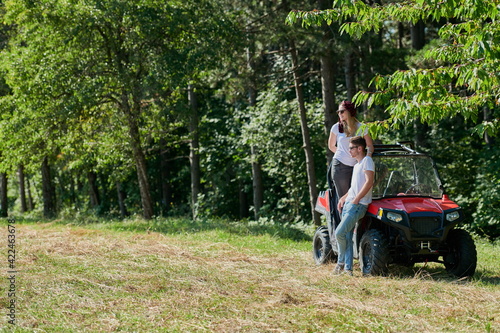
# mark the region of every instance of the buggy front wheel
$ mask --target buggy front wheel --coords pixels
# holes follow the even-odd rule
[[[378,230],[372,229],[367,231],[362,237],[360,243],[360,264],[363,275],[384,275],[387,273],[388,269],[389,258],[388,243],[384,235]]]
[[[332,249],[330,241],[329,233],[327,228],[321,225],[316,231],[313,238],[313,256],[314,260],[317,265],[325,264],[336,261],[336,257]]]
[[[467,231],[460,229],[452,229],[448,235],[447,240],[449,251],[448,255],[444,256],[445,267],[448,273],[460,278],[465,277],[469,277],[474,275],[477,263],[477,254],[475,245],[473,239]]]

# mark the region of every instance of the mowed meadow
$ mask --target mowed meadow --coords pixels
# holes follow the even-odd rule
[[[419,264],[412,268],[392,267],[388,277],[362,277],[358,267],[353,277],[332,275],[333,265],[315,266],[311,253],[312,226],[299,229],[267,223],[235,222],[216,220],[194,222],[180,219],[160,219],[149,221],[132,219],[122,222],[16,221],[16,324],[8,324],[8,301],[7,220],[1,223],[3,248],[1,293],[2,315],[2,331],[12,332],[334,332],[500,332],[500,267],[498,258],[499,244],[477,239],[478,269],[471,280],[450,278],[439,264]]]

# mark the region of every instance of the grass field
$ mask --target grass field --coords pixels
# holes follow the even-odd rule
[[[112,222],[81,225],[77,223],[22,221],[16,223],[16,324],[8,324],[8,298],[7,221],[1,224],[3,249],[1,290],[2,318],[0,322],[3,331],[30,332],[338,332],[500,332],[500,284],[499,245],[477,239],[478,267],[473,280],[458,280],[449,278],[440,264],[417,265],[412,269],[392,269],[389,277],[362,277],[358,269],[353,277],[332,275],[333,265],[315,266],[312,260],[309,232],[277,226],[216,221],[155,220],[150,222],[131,220],[127,222]]]

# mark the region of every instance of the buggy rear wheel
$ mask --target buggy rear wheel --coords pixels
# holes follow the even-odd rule
[[[445,256],[444,261],[445,267],[448,273],[460,278],[474,275],[477,263],[477,254],[475,245],[473,239],[467,231],[460,229],[453,229],[448,233],[447,241],[449,248],[449,253]]]
[[[360,264],[363,275],[385,275],[388,270],[389,257],[388,244],[386,238],[379,230],[371,229],[366,232],[362,237],[360,243]]]
[[[329,233],[327,228],[321,225],[316,231],[313,238],[313,256],[314,260],[317,265],[326,264],[330,262],[335,262],[337,258],[332,249],[330,241]]]

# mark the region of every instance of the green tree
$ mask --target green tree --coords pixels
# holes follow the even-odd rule
[[[397,71],[387,76],[377,76],[371,81],[377,91],[373,92],[360,91],[355,98],[357,103],[367,102],[369,106],[386,105],[390,118],[384,125],[400,126],[420,117],[422,122],[431,123],[460,114],[466,119],[476,122],[484,106],[488,107],[497,114],[500,101],[500,76],[498,70],[500,63],[500,40],[499,9],[497,3],[490,1],[421,0],[409,2],[389,2],[382,5],[376,3],[369,5],[362,1],[339,0],[334,2],[334,8],[330,10],[306,12],[295,11],[290,13],[287,19],[289,23],[294,23],[301,19],[304,26],[317,25],[324,23],[341,22],[340,31],[358,38],[370,31],[378,31],[390,22],[407,22],[415,24],[420,21],[447,21],[438,31],[441,42],[438,47],[428,49],[425,56],[433,66],[423,69],[413,68]],[[498,134],[499,125],[498,116],[490,120],[485,120],[476,126],[478,133]]]
[[[195,76],[213,53],[209,52],[221,37],[229,40],[227,32],[228,23],[219,9],[211,1],[190,2],[146,0],[138,1],[71,1],[46,0],[41,2],[23,1],[6,1],[5,21],[16,26],[16,30],[3,57],[8,75],[8,84],[12,87],[16,108],[22,113],[29,111],[35,119],[43,118],[51,122],[51,132],[57,137],[63,136],[62,124],[68,124],[70,129],[83,119],[93,118],[98,120],[100,116],[108,116],[118,124],[113,126],[124,126],[127,134],[126,138],[136,170],[144,217],[151,218],[154,214],[147,168],[145,149],[149,135],[162,133],[162,123],[158,118],[159,111],[178,96],[175,92],[187,85],[187,80]]]
[[[240,117],[248,119],[243,122],[242,131],[243,143],[255,146],[260,151],[263,170],[266,175],[268,189],[266,193],[262,213],[262,217],[269,217],[290,222],[307,221],[311,219],[309,196],[307,184],[308,177],[306,172],[296,172],[303,169],[307,159],[303,151],[303,138],[300,131],[301,114],[297,111],[297,102],[293,100],[283,100],[281,95],[284,93],[274,88],[259,93],[257,105]],[[320,104],[305,104],[311,137],[316,139],[311,145],[314,155],[321,156],[321,147],[318,143],[322,137],[322,112]]]

